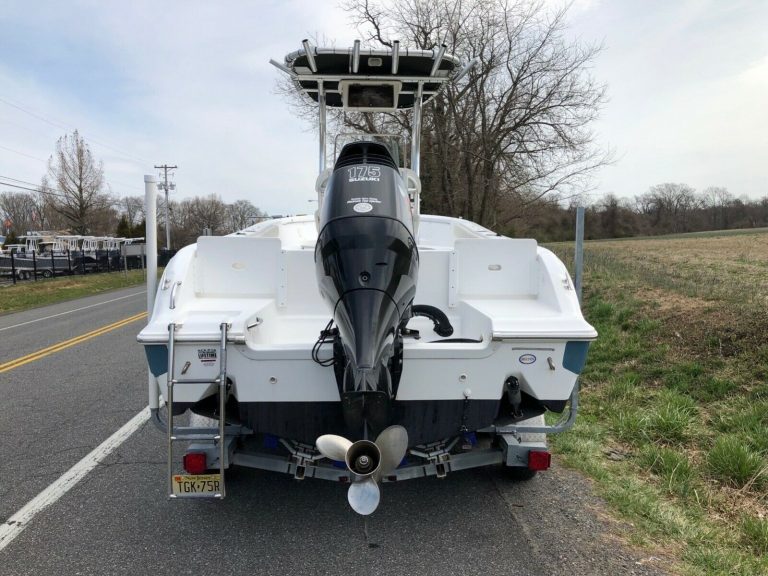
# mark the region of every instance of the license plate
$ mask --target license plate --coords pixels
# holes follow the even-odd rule
[[[206,474],[202,475],[173,475],[173,494],[182,496],[195,495],[213,495],[221,492],[221,474]]]

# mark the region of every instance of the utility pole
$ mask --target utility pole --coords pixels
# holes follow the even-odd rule
[[[171,190],[175,189],[175,183],[168,183],[168,171],[179,168],[176,166],[163,165],[159,166],[155,165],[154,169],[162,169],[164,172],[164,182],[158,183],[157,188],[165,191],[165,214],[166,236],[166,250],[170,251],[171,247],[170,236],[169,203],[169,189]]]

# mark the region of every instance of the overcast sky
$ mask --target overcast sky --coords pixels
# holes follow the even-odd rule
[[[0,175],[38,184],[59,135],[78,127],[102,162],[112,191],[121,196],[143,194],[143,174],[154,173],[153,164],[178,164],[176,198],[217,192],[228,202],[244,197],[271,214],[310,212],[316,173],[317,145],[312,128],[294,116],[274,90],[279,72],[267,63],[299,48],[304,36],[325,36],[347,46],[358,35],[335,3],[315,0],[215,2],[178,1],[74,2],[0,0]],[[608,192],[631,197],[661,182],[685,182],[700,190],[711,185],[726,186],[734,195],[758,198],[768,193],[768,0],[738,1],[577,0],[570,10],[570,33],[586,42],[603,42],[605,46],[592,71],[597,79],[608,84],[610,100],[596,126],[601,143],[616,150],[617,163],[602,170],[595,181],[597,194]]]

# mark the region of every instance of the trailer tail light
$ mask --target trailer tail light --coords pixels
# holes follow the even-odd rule
[[[551,454],[546,451],[533,450],[529,451],[528,468],[535,471],[545,471],[550,467],[551,461]]]
[[[186,453],[183,458],[183,466],[186,472],[190,474],[203,474],[207,469],[207,461],[206,454],[203,452]]]

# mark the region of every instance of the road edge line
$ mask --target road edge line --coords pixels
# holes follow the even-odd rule
[[[144,424],[149,420],[150,413],[148,405],[119,429],[29,502],[0,526],[0,551],[10,544],[27,526],[37,515],[60,498],[79,483],[85,476],[95,468],[110,454],[121,445]]]

